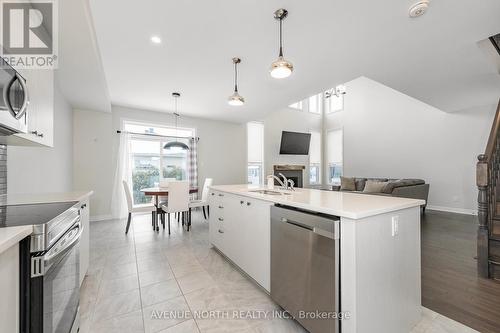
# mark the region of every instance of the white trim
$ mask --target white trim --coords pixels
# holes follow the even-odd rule
[[[94,222],[108,220],[112,220],[113,218],[114,217],[110,214],[106,214],[104,215],[99,215],[91,216],[90,219],[91,222]]]
[[[450,207],[441,206],[437,206],[427,205],[426,209],[447,212],[455,213],[478,216],[478,214],[477,210],[460,208]]]

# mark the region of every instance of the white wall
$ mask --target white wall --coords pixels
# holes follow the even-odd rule
[[[72,155],[73,147],[72,124],[72,111],[71,107],[67,102],[56,86],[54,92],[54,144],[53,148],[38,147],[28,147],[8,146],[7,165],[7,169],[8,193],[27,193],[60,192],[71,191],[73,187],[72,182]]]
[[[477,157],[485,148],[495,111],[495,105],[454,113],[446,113],[408,96],[367,78],[362,77],[346,83],[345,107],[344,111],[326,116],[325,129],[344,127],[344,174],[348,176],[402,178],[421,178],[430,184],[429,205],[442,209],[471,213],[477,209],[477,191],[475,183],[475,168]]]
[[[113,183],[114,167],[113,163],[112,148],[113,131],[112,130],[112,117],[111,113],[75,109],[73,113],[73,140],[74,144],[73,163],[73,181],[75,190],[93,190],[94,194],[90,198],[90,214],[94,216],[109,217],[110,212],[111,190]]]
[[[309,155],[280,155],[279,152],[281,140],[281,135],[282,131],[290,131],[307,133],[313,131],[322,132],[322,115],[296,110],[286,107],[286,108],[269,113],[264,119],[264,153],[265,175],[273,174],[273,165],[284,164],[305,165],[306,169],[304,173],[304,184],[308,185],[309,175]]]
[[[111,213],[110,204],[119,143],[119,137],[116,130],[121,128],[122,120],[128,120],[173,126],[174,120],[171,114],[141,110],[117,106],[112,106],[112,114],[82,110],[75,110],[74,114],[75,156],[74,181],[76,189],[92,189],[96,192],[91,198],[91,215],[95,218],[109,218]],[[246,134],[245,125],[219,121],[187,117],[179,117],[179,127],[196,128],[196,134],[200,139],[198,146],[199,187],[207,176],[214,179],[214,184],[229,184],[246,183]]]

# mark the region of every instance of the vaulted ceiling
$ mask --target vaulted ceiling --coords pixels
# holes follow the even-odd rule
[[[478,47],[477,42],[500,32],[500,2],[496,0],[467,1],[445,0],[431,0],[429,11],[424,16],[414,19],[408,18],[408,8],[414,1],[404,0],[372,1],[368,0],[262,1],[228,0],[209,1],[111,0],[90,0],[90,9],[111,103],[151,110],[169,111],[173,109],[172,91],[182,92],[181,112],[188,115],[234,121],[257,119],[269,112],[303,98],[362,75],[369,77],[445,111],[454,111],[497,102],[500,95],[500,76]],[[296,69],[290,78],[283,80],[272,79],[268,71],[270,64],[277,56],[277,25],[272,13],[279,7],[286,7],[290,13],[284,24],[285,57],[293,62]],[[234,55],[241,57],[239,89],[246,100],[244,107],[231,107],[225,102],[232,91],[233,69],[231,59]],[[157,45],[150,42],[151,35],[161,36],[162,43]]]

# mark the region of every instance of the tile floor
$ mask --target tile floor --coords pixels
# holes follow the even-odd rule
[[[234,332],[249,333],[282,333],[307,332],[299,325],[290,319],[274,318],[234,318],[231,314],[236,313],[243,317],[251,311],[267,311],[280,313],[279,308],[268,295],[243,275],[210,246],[208,239],[208,223],[202,219],[202,214],[193,213],[193,231],[187,232],[172,221],[172,232],[170,236],[162,230],[157,234],[151,228],[150,215],[135,215],[128,236],[124,233],[125,221],[114,220],[91,223],[90,238],[90,268],[81,290],[81,333],[140,333],[147,332],[176,333]],[[424,308],[422,319],[412,333],[469,333],[478,332]],[[193,319],[193,314],[199,315]]]

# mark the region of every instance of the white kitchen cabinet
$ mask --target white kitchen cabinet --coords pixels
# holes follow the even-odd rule
[[[90,257],[89,248],[90,246],[89,241],[90,237],[89,214],[89,200],[88,198],[80,202],[80,219],[83,230],[80,241],[80,286],[84,279],[89,267],[89,261]]]
[[[17,244],[0,254],[0,332],[19,332],[19,306],[20,302],[19,289],[19,245]]]
[[[210,240],[213,245],[269,292],[270,289],[270,209],[272,203],[242,196],[215,191],[211,191],[210,199]]]
[[[26,80],[27,87],[28,91],[29,103],[27,110],[28,124],[28,133],[24,134],[16,134],[8,138],[8,145],[44,146],[53,147],[54,133],[54,70],[31,69],[33,70],[19,70],[19,72]]]
[[[240,208],[241,210],[240,217],[242,222],[240,232],[240,248],[244,250],[240,254],[242,268],[262,286],[270,292],[270,208],[273,204],[269,202],[252,199],[246,199]]]
[[[224,216],[222,208],[223,202],[223,193],[215,191],[210,191],[209,196],[209,205],[210,209],[209,224],[209,238],[211,243],[221,251],[224,253],[226,252],[224,240]]]

